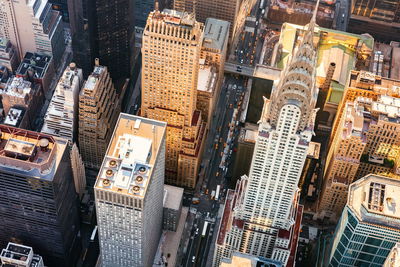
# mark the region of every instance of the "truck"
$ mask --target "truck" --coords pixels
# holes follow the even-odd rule
[[[208,221],[205,221],[202,232],[202,237],[205,237],[209,223]]]
[[[215,197],[215,200],[218,200],[220,191],[220,185],[217,185]]]

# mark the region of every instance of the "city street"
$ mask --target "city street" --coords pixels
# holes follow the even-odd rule
[[[257,57],[261,54],[261,52],[263,41],[263,31],[260,30],[260,26],[262,23],[262,17],[264,16],[266,4],[268,1],[261,0],[256,3],[251,12],[250,16],[250,20],[246,21],[245,28],[253,28],[255,32],[251,32],[244,30],[240,35],[239,41],[235,50],[234,57],[233,61],[239,63],[243,65],[247,65],[254,66],[258,61]]]
[[[231,122],[234,111],[238,106],[241,101],[240,99],[244,90],[245,78],[226,75],[225,79],[217,105],[215,108],[214,115],[206,142],[201,173],[203,173],[202,178],[194,197],[200,199],[198,204],[191,204],[191,210],[197,212],[190,233],[190,238],[187,247],[187,251],[182,263],[183,266],[206,266],[207,259],[213,235],[217,232],[215,221],[218,213],[219,206],[223,201],[227,187],[225,176],[229,166],[231,157],[234,152],[233,146],[234,142],[227,143],[229,133],[231,128],[231,138],[233,141],[238,132],[237,125]],[[217,201],[214,196],[217,185],[220,185],[220,193]],[[208,222],[207,228],[203,236],[204,226]],[[224,166],[220,165],[223,157],[225,162]],[[235,126],[229,128],[229,124],[234,124]],[[224,150],[229,153],[224,155]],[[235,116],[239,119],[239,114]]]

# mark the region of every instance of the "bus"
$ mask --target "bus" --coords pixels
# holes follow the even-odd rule
[[[218,200],[220,191],[220,185],[217,185],[215,197],[215,200]]]
[[[205,237],[207,230],[207,229],[209,222],[207,221],[205,221],[202,232],[202,237]]]

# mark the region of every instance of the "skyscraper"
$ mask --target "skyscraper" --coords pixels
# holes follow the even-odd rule
[[[377,0],[355,0],[350,2],[351,8],[351,14],[348,28],[350,32],[362,33],[366,32],[372,34],[377,40],[389,42],[393,40],[399,41],[400,40],[398,36],[400,32],[400,2],[397,0],[387,0],[383,1]]]
[[[121,113],[117,123],[95,185],[95,199],[99,232],[101,260],[103,267],[122,266],[142,266],[147,267],[152,266],[162,230],[163,200],[163,193],[165,162],[165,155],[166,123]]]
[[[13,72],[17,70],[19,62],[19,57],[13,45],[11,44],[10,40],[4,37],[0,37],[0,65],[6,66],[8,70]]]
[[[271,94],[271,99],[264,99],[264,106],[261,117],[258,123],[259,127],[248,179],[242,179],[236,189],[233,199],[226,209],[232,210],[233,218],[229,219],[225,215],[222,220],[214,259],[214,266],[218,266],[222,258],[230,258],[233,251],[280,260],[286,266],[293,266],[303,207],[298,205],[299,197],[298,183],[300,178],[313,132],[316,111],[315,106],[319,89],[315,85],[315,66],[316,54],[314,34],[316,11],[312,19],[305,28],[302,38],[291,59],[281,74],[281,78]],[[231,226],[223,226],[231,222]]]
[[[107,67],[117,88],[127,78],[129,78],[132,71],[133,63],[134,31],[134,10],[135,0],[116,0],[111,3],[107,0],[96,0],[92,1],[84,0],[68,0],[68,6],[70,19],[74,60],[79,67],[83,68],[84,76],[89,75],[95,58],[99,58],[102,65]]]
[[[10,1],[0,0],[0,36],[9,39],[18,52],[20,61],[27,52],[35,52],[47,54],[53,57],[57,66],[62,56],[65,49],[64,33],[60,13],[51,9],[51,5],[45,0]]]
[[[205,23],[207,18],[214,18],[220,20],[226,21],[230,23],[229,28],[229,37],[232,41],[236,29],[237,32],[236,26],[238,22],[239,14],[241,8],[241,4],[247,1],[233,0],[220,0],[216,1],[212,0],[204,0],[200,1],[196,0],[174,0],[174,4],[173,8],[178,11],[192,13],[194,13],[196,17],[195,19],[201,23]]]
[[[42,256],[48,266],[71,266],[79,253],[77,252],[79,224],[78,201],[74,188],[68,144],[67,140],[56,139],[48,135],[7,126],[0,125],[2,151],[0,157],[0,246],[4,248],[11,239],[17,240],[28,246],[34,247],[36,252]]]
[[[83,82],[82,69],[76,68],[75,63],[71,63],[65,70],[58,83],[46,113],[43,126],[41,132],[66,139],[72,143],[77,140],[78,122],[79,93]]]
[[[400,189],[400,180],[370,174],[350,185],[348,198],[340,220],[335,231],[333,243],[329,258],[329,267],[342,266],[362,266],[379,267],[383,265],[391,250],[400,239],[400,212],[396,205],[400,200],[400,196],[398,193]]]
[[[119,99],[108,71],[107,67],[99,65],[99,61],[96,59],[96,64],[92,73],[84,84],[79,96],[79,119],[78,142],[81,155],[86,167],[98,170],[101,165],[117,119],[120,111],[120,104]],[[95,181],[87,181],[92,183]]]
[[[381,78],[375,89],[374,75],[370,73],[362,73],[361,77],[369,77],[369,81],[365,78],[363,83],[358,82],[358,88],[348,87],[337,114],[339,117],[335,120],[332,143],[329,148],[324,174],[324,185],[321,191],[317,217],[327,217],[334,221],[338,219],[345,204],[349,184],[358,179],[370,173],[383,175],[400,177],[399,164],[396,160],[400,154],[400,103],[396,93],[396,84],[400,83],[387,79]],[[350,85],[355,86],[351,82],[356,82],[351,75]],[[362,88],[362,84],[371,86]]]
[[[188,188],[194,188],[196,183],[205,131],[205,124],[202,119],[202,113],[196,109],[197,88],[200,52],[203,30],[203,25],[199,23],[189,14],[166,9],[163,12],[155,11],[149,15],[143,36],[142,55],[142,97],[141,116],[168,122],[167,133],[166,182]]]

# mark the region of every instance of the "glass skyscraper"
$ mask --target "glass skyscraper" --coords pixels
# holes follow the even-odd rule
[[[400,239],[400,210],[396,207],[400,201],[400,196],[398,193],[400,189],[400,181],[386,177],[370,174],[350,185],[347,205],[343,211],[342,216],[335,232],[333,244],[329,259],[329,267],[342,266],[363,266],[378,267],[382,266],[391,250]]]

